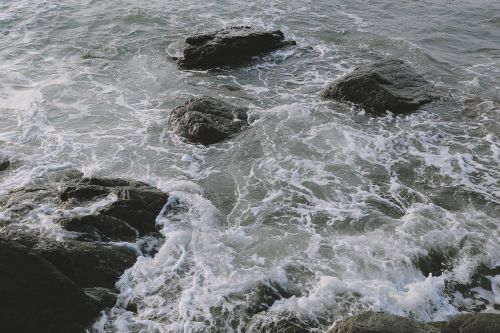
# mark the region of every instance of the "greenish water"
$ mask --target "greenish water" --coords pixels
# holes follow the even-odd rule
[[[155,258],[141,257],[118,284],[121,292],[117,306],[104,314],[91,331],[108,332],[262,332],[283,318],[299,317],[311,330],[324,331],[337,319],[370,308],[427,320],[440,320],[460,311],[497,311],[500,300],[500,276],[490,276],[491,290],[480,289],[473,299],[445,292],[445,281],[467,282],[479,264],[500,266],[500,180],[498,135],[500,130],[500,4],[496,1],[255,1],[4,1],[0,2],[0,154],[10,157],[16,167],[0,175],[0,194],[24,185],[49,180],[74,167],[88,175],[129,177],[146,181],[176,195],[185,208],[161,220],[166,241]],[[408,116],[372,118],[357,107],[320,100],[318,93],[329,83],[357,66],[388,55],[403,59],[434,84],[443,98]],[[179,71],[171,57],[180,55],[186,35],[233,25],[283,29],[287,37],[297,41],[297,47],[279,50],[239,69],[193,72]],[[251,129],[230,141],[206,148],[187,144],[173,134],[166,122],[170,110],[194,95],[209,95],[249,108]],[[414,257],[435,249],[454,248],[458,253],[452,269],[439,276],[425,276],[414,266]],[[257,283],[273,280],[294,295],[274,302],[269,309],[253,315],[246,311]],[[56,237],[65,234],[50,223],[54,209],[42,207],[22,222]],[[123,310],[129,300],[138,305],[137,314]]]

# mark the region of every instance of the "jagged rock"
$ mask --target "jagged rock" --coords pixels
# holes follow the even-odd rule
[[[424,255],[420,255],[414,258],[414,265],[427,277],[430,273],[434,276],[441,276],[446,270],[452,273],[447,275],[445,282],[445,287],[443,291],[452,298],[458,292],[471,302],[465,307],[461,303],[455,304],[460,311],[468,310],[479,311],[486,310],[489,300],[483,298],[480,292],[478,292],[478,288],[481,288],[488,292],[493,292],[492,283],[490,279],[495,276],[500,275],[500,266],[489,266],[482,262],[471,272],[469,280],[465,282],[460,282],[456,281],[453,272],[454,267],[459,260],[459,251],[454,248],[447,248],[443,249],[435,248],[430,250]],[[496,304],[489,304],[494,307]]]
[[[246,301],[247,307],[246,311],[249,316],[253,315],[266,310],[274,304],[277,300],[289,298],[293,296],[293,294],[281,287],[278,283],[271,281],[265,281],[257,284],[246,296]]]
[[[130,241],[140,236],[156,231],[155,222],[157,216],[168,200],[168,194],[142,182],[113,178],[83,178],[77,181],[68,183],[59,194],[60,200],[83,202],[112,194],[116,195],[117,200],[101,208],[93,215],[79,216],[68,219],[59,219],[59,223],[70,231],[77,231],[101,236],[103,240],[113,240]]]
[[[68,230],[83,233],[81,239],[86,239],[102,241],[133,241],[139,237],[156,232],[156,218],[168,200],[168,194],[163,192],[156,188],[142,182],[113,178],[85,178],[79,177],[77,178],[43,186],[34,186],[16,190],[0,201],[0,208],[9,212],[5,215],[14,221],[19,221],[39,204],[48,203],[66,208],[84,205],[88,203],[111,195],[116,196],[114,200],[100,208],[92,214],[87,215],[55,217],[55,221]]]
[[[280,48],[291,45],[295,45],[295,41],[285,41],[284,35],[280,30],[272,31],[264,31],[255,29],[246,26],[232,27],[219,30],[212,33],[195,35],[185,39],[188,45],[184,51],[184,56],[179,59],[178,63],[181,68],[188,69],[206,69],[228,65],[235,65],[247,62],[254,56]]]
[[[234,106],[225,102],[209,97],[197,97],[189,100],[184,104],[174,109],[171,113],[169,119],[169,123],[177,134],[185,138],[193,143],[200,143],[204,145],[212,144],[221,141],[242,130],[247,124],[247,119],[246,108]]]
[[[39,237],[23,232],[5,229],[0,232],[0,236],[17,242],[21,244],[50,262],[69,278],[81,287],[98,287],[113,288],[116,282],[126,269],[132,266],[136,260],[136,254],[128,248],[98,243],[90,243],[71,240],[66,240],[61,242]]]
[[[72,281],[52,264],[34,252],[14,241],[0,238],[0,294],[2,298],[2,311],[0,311],[0,320],[2,324],[2,331],[26,333],[30,332],[63,332],[72,333],[83,332],[96,318],[100,311],[100,307],[94,299],[88,296]]]
[[[331,333],[441,333],[440,329],[428,324],[422,323],[415,320],[399,316],[375,312],[366,312],[345,319],[338,322],[330,332]]]
[[[399,114],[415,110],[422,105],[431,102],[430,89],[430,84],[411,67],[401,60],[388,58],[369,64],[358,67],[354,71],[330,85],[321,94],[322,98],[344,101],[349,101],[361,105],[369,110],[380,112],[384,112],[388,110],[395,114]]]

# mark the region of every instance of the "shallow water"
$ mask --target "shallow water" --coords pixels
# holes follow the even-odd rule
[[[148,181],[178,198],[182,207],[158,220],[166,240],[155,258],[143,257],[117,282],[121,292],[117,306],[104,314],[91,330],[98,332],[228,332],[265,331],[265,326],[284,318],[297,317],[310,327],[325,331],[336,319],[370,308],[427,320],[440,320],[458,312],[476,310],[480,301],[484,311],[500,310],[500,276],[489,276],[493,291],[477,289],[483,300],[469,299],[445,292],[445,279],[466,283],[481,262],[491,267],[500,266],[500,146],[500,4],[494,0],[462,1],[349,1],[183,1],[4,1],[0,3],[0,153],[11,158],[15,167],[0,174],[0,194],[25,185],[52,180],[68,170],[78,169],[88,176],[118,176]],[[411,63],[426,79],[432,81],[443,98],[408,116],[371,117],[358,107],[320,100],[318,93],[329,83],[357,66],[390,54]],[[181,54],[186,35],[232,25],[278,28],[299,44],[295,47],[277,51],[241,68],[199,72],[180,72],[171,58]],[[251,128],[232,140],[206,148],[185,143],[171,132],[166,122],[170,110],[192,96],[205,94],[249,107]],[[457,253],[453,268],[439,276],[425,276],[414,266],[415,258],[432,249],[456,249]],[[286,290],[287,297],[273,303],[268,310],[255,314],[248,310],[257,285],[270,283]],[[53,224],[54,207],[41,207],[21,222],[58,238],[68,236]],[[137,304],[137,314],[123,309],[127,301]]]

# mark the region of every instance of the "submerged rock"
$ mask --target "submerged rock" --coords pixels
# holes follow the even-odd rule
[[[280,30],[272,31],[264,31],[245,26],[225,28],[211,33],[195,35],[185,39],[188,45],[184,51],[184,56],[179,59],[178,63],[181,68],[188,69],[206,69],[228,65],[235,65],[247,62],[254,56],[280,48],[291,45],[295,45],[295,41],[286,41],[283,34]]]
[[[177,134],[185,138],[192,143],[199,143],[207,145],[219,142],[241,131],[247,124],[247,109],[242,107],[238,107],[210,97],[197,97],[189,100],[184,104],[174,109],[171,113],[169,119],[169,123]]]
[[[412,319],[407,318],[395,315],[386,314],[377,312],[366,312],[345,319],[338,322],[330,332],[331,333],[440,333],[441,330],[431,325],[425,324]]]
[[[384,112],[388,110],[396,114],[399,114],[415,110],[422,105],[431,102],[430,89],[430,84],[411,67],[401,60],[388,58],[369,64],[358,67],[351,73],[335,82],[325,89],[321,94],[322,98],[344,101],[349,101],[360,105],[370,110],[378,112]]]
[[[95,320],[100,311],[99,303],[84,293],[75,283],[48,261],[34,252],[14,241],[0,238],[0,295],[2,295],[2,311],[0,311],[0,320],[2,324],[2,331],[9,332],[81,332]]]

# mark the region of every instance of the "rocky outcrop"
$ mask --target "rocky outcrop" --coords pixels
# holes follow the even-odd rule
[[[155,221],[168,199],[168,194],[142,182],[113,178],[82,178],[80,174],[51,183],[28,187],[11,192],[0,200],[0,206],[5,220],[0,229],[0,290],[5,311],[0,312],[2,320],[2,329],[8,328],[8,332],[81,332],[94,321],[102,309],[114,306],[116,302],[115,284],[126,269],[134,264],[139,251],[125,245],[119,246],[106,241],[134,241],[143,236],[136,245],[143,251],[141,243],[156,233]],[[81,233],[77,239],[54,240],[30,231],[22,222],[24,217],[42,204],[58,208],[54,211],[65,211],[56,221],[68,230]],[[86,212],[86,215],[76,215],[75,212]]]
[[[460,302],[454,305],[460,310],[485,311],[488,307],[492,307],[496,310],[500,310],[500,304],[492,304],[491,300],[485,299],[480,291],[481,289],[490,293],[493,293],[492,277],[500,275],[500,266],[493,265],[489,266],[484,263],[480,263],[475,267],[471,267],[470,277],[467,281],[460,279],[460,283],[454,276],[454,270],[455,266],[459,261],[459,250],[454,248],[433,248],[413,259],[414,265],[427,277],[430,273],[433,276],[440,276],[446,272],[451,273],[446,275],[444,292],[453,299],[457,292],[469,301],[466,309]]]
[[[14,241],[0,238],[0,295],[2,295],[2,311],[0,311],[0,318],[3,332],[66,332],[71,333],[81,332],[92,323],[98,315],[100,310],[98,302],[83,292],[79,286],[43,257]]]
[[[169,123],[173,130],[180,136],[193,143],[199,143],[207,145],[219,142],[241,131],[248,124],[247,119],[246,108],[238,107],[210,97],[197,97],[189,100],[184,104],[174,109],[171,113],[169,119]]]
[[[283,34],[280,30],[272,31],[264,31],[245,26],[222,29],[211,33],[196,35],[186,38],[187,46],[184,51],[183,57],[178,60],[179,67],[186,69],[201,69],[203,70],[221,66],[241,64],[247,62],[257,55],[290,45],[295,45],[295,41],[286,41]]]
[[[388,110],[395,114],[399,114],[414,111],[422,105],[431,102],[430,89],[430,84],[411,67],[406,63],[401,60],[388,58],[369,64],[358,67],[354,71],[330,85],[320,94],[324,98],[351,102],[361,105],[370,111],[381,112]]]
[[[447,322],[439,322],[423,323],[409,318],[377,312],[366,312],[338,321],[330,333],[493,333],[500,332],[500,314],[492,313],[486,313],[464,314],[453,317]]]
[[[340,321],[339,321],[329,333],[440,333],[441,331],[436,327],[407,318],[399,316],[375,312],[365,312]]]
[[[50,262],[69,278],[83,288],[100,287],[113,288],[116,282],[126,269],[132,266],[136,260],[137,254],[127,247],[96,243],[83,242],[74,240],[56,241],[14,230],[5,229],[0,232],[0,237],[12,240],[24,246],[34,253],[42,257],[46,260]]]
[[[154,187],[144,183],[135,181],[113,178],[84,178],[67,183],[59,193],[60,199],[65,202],[85,202],[112,194],[116,196],[117,200],[99,209],[94,215],[78,216],[67,219],[59,219],[59,223],[68,230],[81,232],[90,235],[96,235],[103,240],[126,241],[131,241],[140,236],[156,231],[155,222],[157,216],[168,200],[168,195]]]
[[[142,182],[113,178],[93,178],[77,177],[60,183],[29,187],[12,192],[0,202],[0,207],[8,211],[13,220],[19,220],[40,203],[49,203],[64,208],[69,208],[85,206],[102,199],[111,196],[113,200],[89,214],[81,215],[59,216],[55,221],[68,230],[81,233],[80,239],[103,241],[134,241],[139,237],[156,232],[155,220],[168,199],[168,194],[163,192],[156,188]]]

